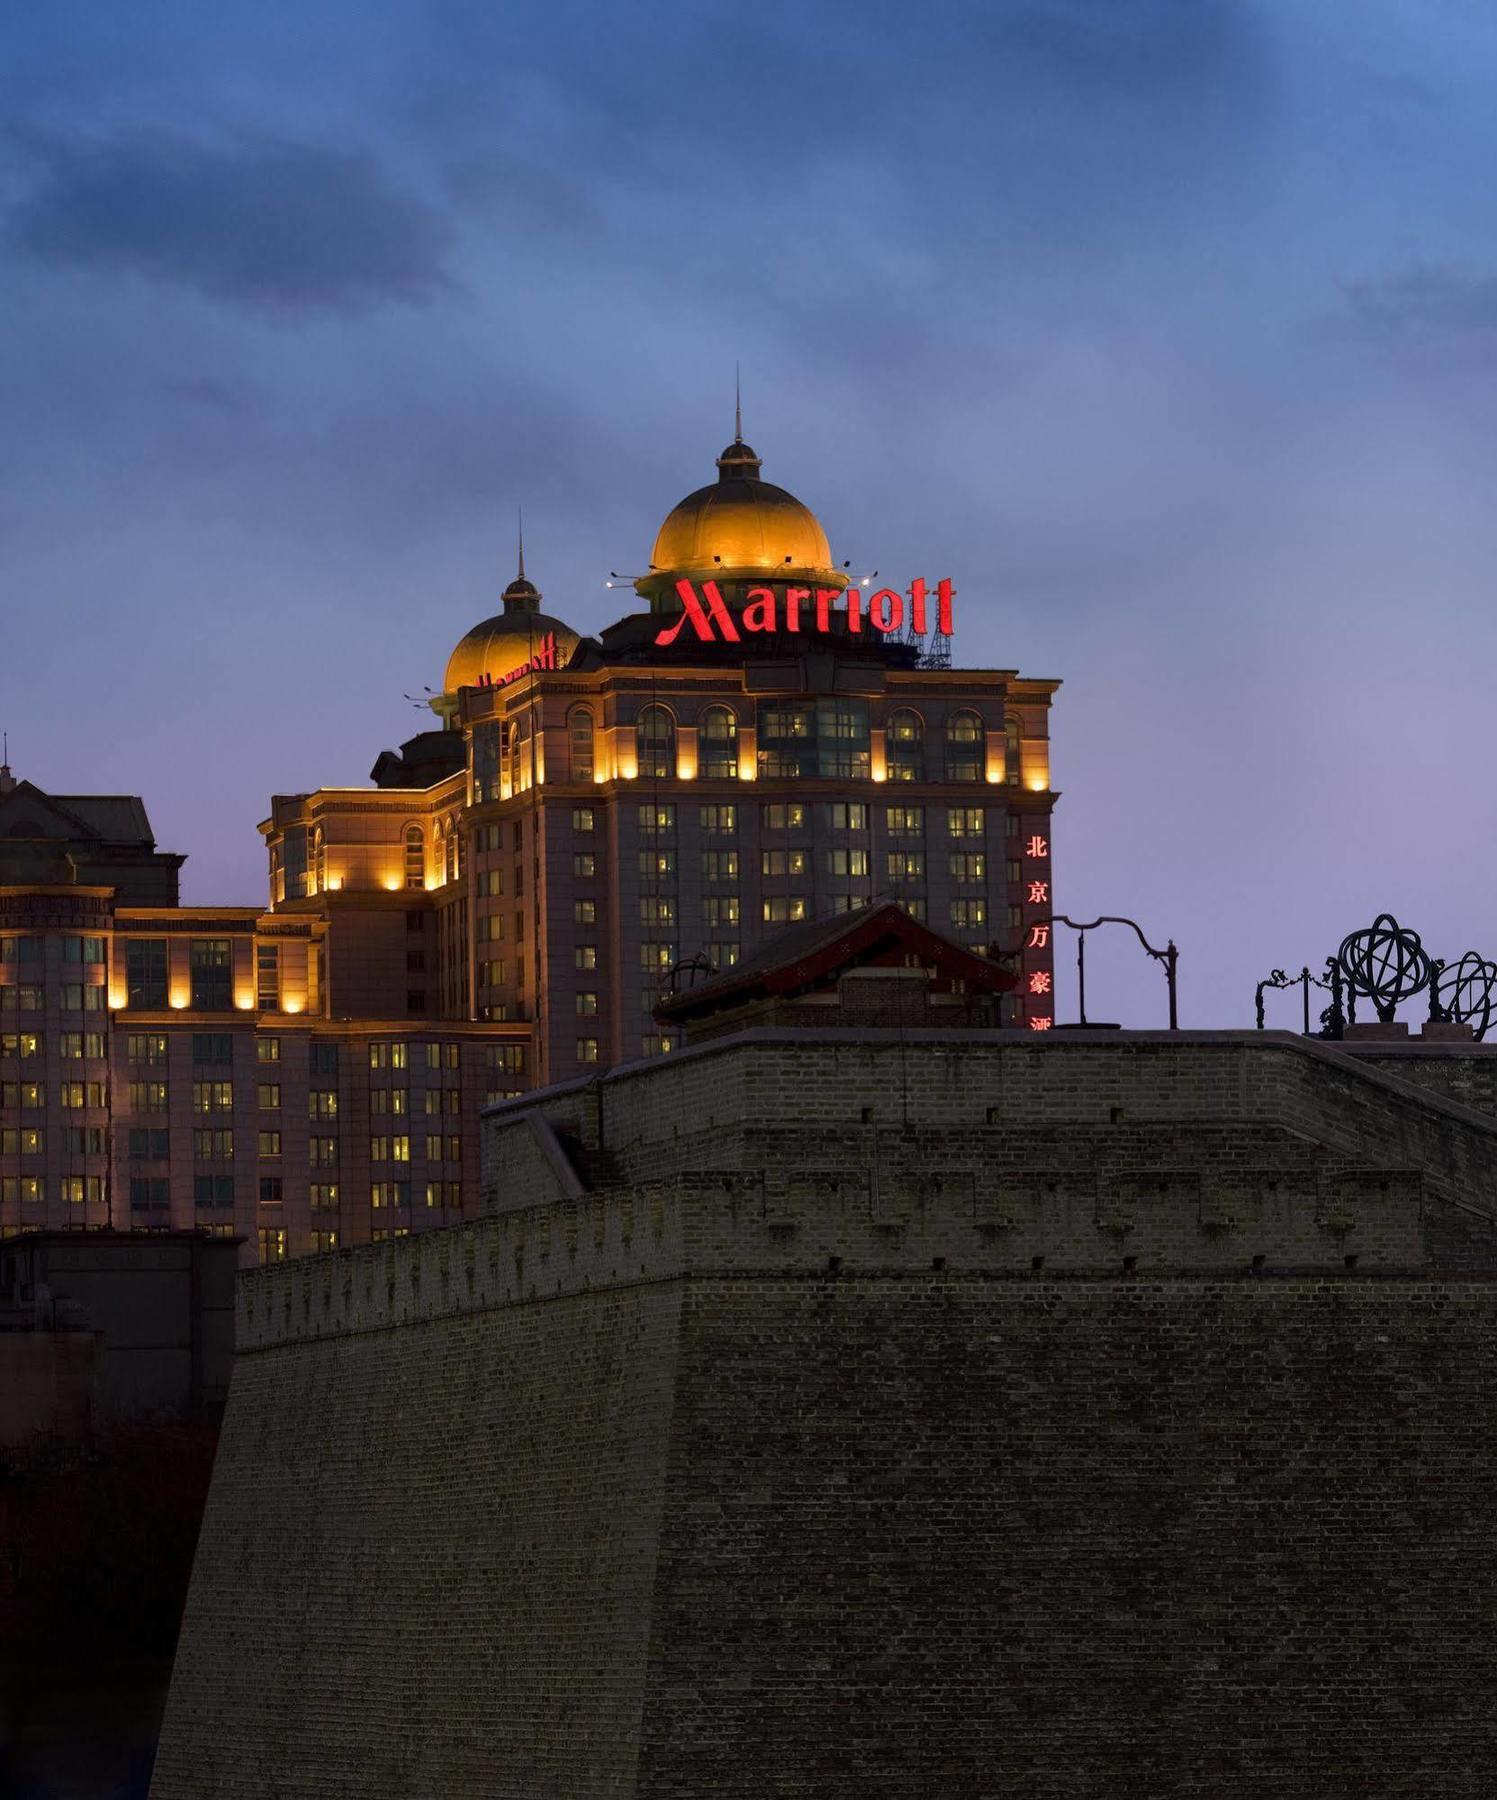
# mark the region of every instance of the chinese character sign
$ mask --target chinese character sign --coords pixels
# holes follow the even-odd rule
[[[1023,1021],[1034,1031],[1051,1030],[1054,1022],[1054,983],[1050,917],[1052,906],[1049,859],[1050,851],[1048,832],[1037,828],[1041,821],[1027,821],[1017,831],[1022,855],[1010,874],[1018,874],[1021,900],[1020,985]]]

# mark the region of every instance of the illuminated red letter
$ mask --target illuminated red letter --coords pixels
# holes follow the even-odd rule
[[[912,583],[910,592],[912,625],[915,633],[923,636],[927,629],[926,602],[926,585],[923,578],[915,578]]]
[[[951,635],[953,627],[952,604],[954,597],[954,585],[950,579],[941,579],[938,583],[938,631],[945,635]]]
[[[1048,855],[1048,844],[1045,836],[1034,834],[1028,840],[1026,846],[1026,854],[1031,857],[1043,857]]]
[[[1027,885],[1028,890],[1027,897],[1030,904],[1049,903],[1049,882],[1039,880],[1032,880]]]
[[[724,642],[740,642],[737,629],[723,602],[716,582],[710,580],[704,583],[703,591],[711,617],[705,611],[692,583],[684,578],[677,581],[676,588],[683,603],[683,612],[673,625],[658,632],[655,639],[656,646],[666,647],[673,643],[689,619],[700,641],[714,642],[712,626],[715,622]]]
[[[760,586],[749,589],[748,602],[742,615],[742,622],[745,632],[773,632],[776,628],[776,596],[772,589]]]
[[[816,631],[826,633],[830,631],[830,609],[838,594],[838,590],[825,588],[816,590]]]
[[[859,587],[855,584],[847,589],[847,606],[848,626],[849,632],[860,633],[862,629],[860,606],[862,596]]]
[[[791,586],[786,589],[786,604],[785,627],[787,631],[796,632],[800,631],[800,615],[799,611],[801,600],[810,598],[812,590],[808,588]]]
[[[889,588],[878,590],[871,596],[869,604],[869,617],[873,627],[885,635],[899,630],[903,622],[903,595]]]

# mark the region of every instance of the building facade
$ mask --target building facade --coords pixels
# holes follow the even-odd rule
[[[0,1231],[107,1226],[234,1233],[264,1260],[345,1246],[454,1221],[477,1192],[477,1118],[485,1102],[676,1047],[655,1009],[681,983],[730,969],[778,929],[890,899],[968,949],[1004,956],[1019,979],[1003,1000],[1005,1024],[1042,1031],[1052,1023],[1049,710],[1056,682],[951,666],[952,586],[874,589],[835,566],[825,532],[808,507],[761,477],[760,459],[739,437],[717,460],[717,479],[675,506],[658,532],[634,611],[590,638],[546,612],[522,565],[497,614],[467,633],[448,658],[434,728],[379,756],[367,788],[328,787],[274,799],[261,829],[270,865],[267,906],[182,907],[175,856],[158,851],[138,799],[54,796],[0,776]]]

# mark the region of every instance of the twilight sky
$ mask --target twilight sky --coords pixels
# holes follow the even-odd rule
[[[1497,12],[1487,0],[797,0],[661,0],[630,8],[553,0],[255,0],[49,0],[0,18],[0,711],[16,771],[55,791],[139,791],[165,847],[187,851],[186,898],[256,903],[265,891],[257,823],[272,792],[364,780],[376,754],[422,725],[401,695],[439,682],[447,652],[512,574],[514,507],[524,503],[529,567],[552,611],[591,631],[616,614],[606,571],[642,567],[659,521],[730,437],[733,362],[744,365],[745,432],[775,479],[818,510],[838,555],[896,578],[956,578],[959,660],[1065,678],[1054,716],[1056,898],[1074,917],[1121,911],[1180,943],[1183,1023],[1250,1023],[1253,983],[1274,964],[1320,961],[1345,931],[1392,907],[1438,953],[1497,949],[1490,709],[1497,666],[1497,209]],[[1092,1016],[1163,1023],[1161,980],[1121,938],[1088,956]]]

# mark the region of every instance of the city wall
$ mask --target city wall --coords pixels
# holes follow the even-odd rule
[[[1252,1040],[1199,1045],[1199,1064],[1115,1040],[1101,1059],[1088,1046],[931,1064],[902,1171],[882,1180],[905,1129],[905,1088],[887,1120],[888,1046],[828,1042],[772,1061],[753,1040],[496,1110],[492,1215],[435,1233],[241,1276],[238,1357],[152,1793],[177,1796],[811,1796],[1268,1797],[1487,1795],[1497,1746],[1488,1697],[1497,1672],[1493,1409],[1497,1388],[1497,1280],[1432,1273],[1425,1217],[1491,1153],[1492,1121],[1411,1088]],[[987,1165],[1007,1108],[1043,1123],[1055,1187],[960,1179]],[[1249,1221],[1209,1215],[1216,1166],[1270,1179],[1284,1185]],[[1146,1134],[1085,1189],[1085,1163],[1139,1114]],[[1179,1133],[1168,1178],[1118,1185],[1166,1140],[1171,1106]],[[1077,1110],[1095,1112],[1090,1152],[1060,1155]],[[912,1177],[944,1128],[949,1161]],[[754,1133],[790,1132],[777,1165]],[[872,1167],[851,1148],[871,1131],[883,1148]]]

